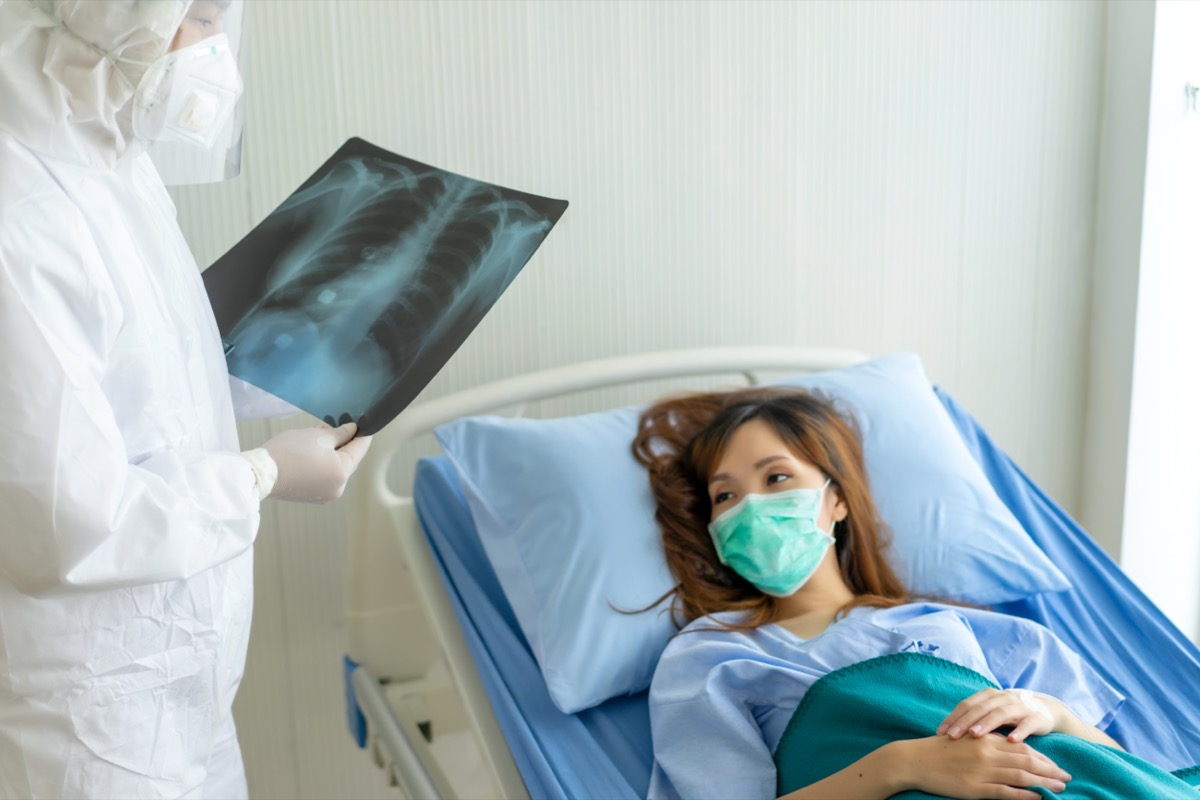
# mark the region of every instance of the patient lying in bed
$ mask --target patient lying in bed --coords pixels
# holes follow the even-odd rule
[[[868,487],[859,437],[851,422],[821,396],[793,389],[752,389],[666,400],[644,412],[634,451],[649,470],[667,559],[674,578],[673,611],[684,630],[671,641],[660,660],[649,695],[655,759],[649,797],[724,798],[884,798],[906,791],[915,796],[1038,798],[1049,792],[1104,797],[1198,797],[1186,782],[1126,753],[1104,732],[1125,699],[1049,630],[1028,620],[970,607],[910,598],[887,561],[885,539]]]

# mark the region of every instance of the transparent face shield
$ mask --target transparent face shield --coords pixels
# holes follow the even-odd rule
[[[148,151],[166,185],[182,185],[221,181],[240,174],[243,122],[243,79],[246,63],[248,16],[245,0],[194,0],[188,6],[168,52],[151,67],[138,90],[135,132],[150,141]]]

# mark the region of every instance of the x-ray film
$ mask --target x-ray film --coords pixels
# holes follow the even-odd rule
[[[322,419],[336,423],[353,419],[364,436],[378,431],[410,403],[456,351],[528,261],[566,209],[567,202],[533,195],[466,177],[408,159],[354,137],[342,147],[266,219],[203,273],[204,281],[215,312],[231,374],[265,390]]]

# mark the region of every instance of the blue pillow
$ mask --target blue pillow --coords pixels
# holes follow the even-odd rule
[[[481,541],[540,667],[553,700],[563,712],[572,713],[647,687],[665,643],[675,631],[666,604],[648,613],[629,615],[618,612],[648,607],[673,586],[662,552],[647,475],[630,453],[640,408],[631,407],[567,418],[539,420],[486,417],[465,418],[439,427],[434,433],[459,474]],[[1028,536],[991,487],[935,395],[916,354],[899,353],[847,368],[805,375],[783,383],[822,391],[840,400],[858,416],[870,480],[879,511],[893,533],[893,562],[910,591],[989,605],[1070,587],[1066,578]]]

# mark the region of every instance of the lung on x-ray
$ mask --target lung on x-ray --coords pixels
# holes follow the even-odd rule
[[[400,156],[354,137],[344,145],[270,215],[202,274],[222,337],[230,373],[328,422],[356,421],[363,436],[378,431],[408,405],[455,352],[521,270],[567,208],[567,202],[533,195],[456,174]]]

